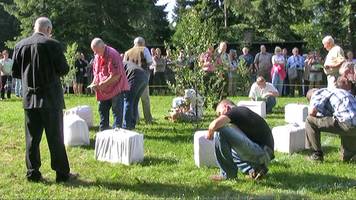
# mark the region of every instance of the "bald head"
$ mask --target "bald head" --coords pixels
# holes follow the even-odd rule
[[[218,116],[226,114],[231,108],[236,106],[232,101],[228,99],[225,99],[223,100],[218,104],[216,108],[216,112]]]
[[[94,38],[91,43],[91,47],[94,53],[100,56],[103,56],[104,55],[105,47],[106,46],[104,42],[101,38]]]
[[[50,36],[52,31],[52,24],[49,18],[45,17],[40,17],[38,18],[37,18],[35,22],[34,29],[35,32],[39,32],[43,33],[48,36]]]
[[[142,46],[140,47],[145,46],[145,42],[144,38],[140,37],[136,37],[134,41],[134,46]]]

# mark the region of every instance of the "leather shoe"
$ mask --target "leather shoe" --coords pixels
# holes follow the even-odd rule
[[[268,168],[264,166],[262,166],[257,170],[251,169],[249,172],[249,178],[253,179],[254,180],[259,180],[266,176],[266,175],[268,172]]]
[[[57,174],[56,181],[57,183],[66,182],[70,182],[75,180],[78,179],[79,175],[78,173],[70,173],[64,176],[58,176]]]
[[[27,177],[27,180],[30,182],[35,182],[36,183],[41,182],[45,182],[46,180],[41,176],[37,177]]]
[[[319,151],[314,151],[309,157],[309,159],[313,161],[317,161],[322,162],[324,159],[323,152]]]

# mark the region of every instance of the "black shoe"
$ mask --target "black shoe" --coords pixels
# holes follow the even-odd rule
[[[341,157],[342,161],[347,162],[355,162],[356,160],[356,154],[352,155],[353,154],[349,155],[351,154],[345,154],[342,158]]]
[[[57,183],[66,182],[70,182],[75,180],[78,179],[79,175],[80,174],[74,173],[70,173],[66,175],[58,175],[57,173],[56,181]]]
[[[264,165],[263,164],[260,168],[255,170],[256,169],[251,169],[249,172],[249,178],[253,179],[254,180],[259,180],[263,178],[268,172],[268,168]]]
[[[40,182],[44,180],[40,171],[36,170],[29,170],[26,175],[27,180],[30,182]]]
[[[320,151],[314,151],[309,157],[310,160],[315,161],[323,161],[323,153]]]

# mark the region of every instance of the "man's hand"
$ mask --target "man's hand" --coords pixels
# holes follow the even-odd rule
[[[317,113],[317,109],[314,107],[310,108],[309,109],[309,115],[311,116],[316,117]]]
[[[211,140],[213,140],[214,136],[214,131],[210,129],[209,128],[207,135],[206,134],[206,139]]]
[[[208,132],[206,138],[210,140],[212,140],[214,135],[214,132],[218,129],[224,126],[230,122],[230,120],[226,115],[222,115],[220,116],[210,123],[208,130]]]

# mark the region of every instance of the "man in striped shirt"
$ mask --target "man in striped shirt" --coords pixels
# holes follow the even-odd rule
[[[309,115],[306,120],[306,132],[307,140],[313,151],[310,157],[313,160],[323,161],[323,153],[321,148],[320,135],[321,131],[329,132],[340,135],[343,137],[351,138],[352,140],[356,139],[356,99],[349,91],[351,88],[350,83],[346,81],[342,77],[337,80],[338,88],[334,89],[323,88],[321,89],[313,89],[308,92],[307,97],[310,101],[310,105],[311,107]],[[356,152],[348,149],[349,145],[344,145],[343,142],[353,142],[351,141],[342,140],[342,145],[345,152],[342,159],[345,161],[356,160]]]

